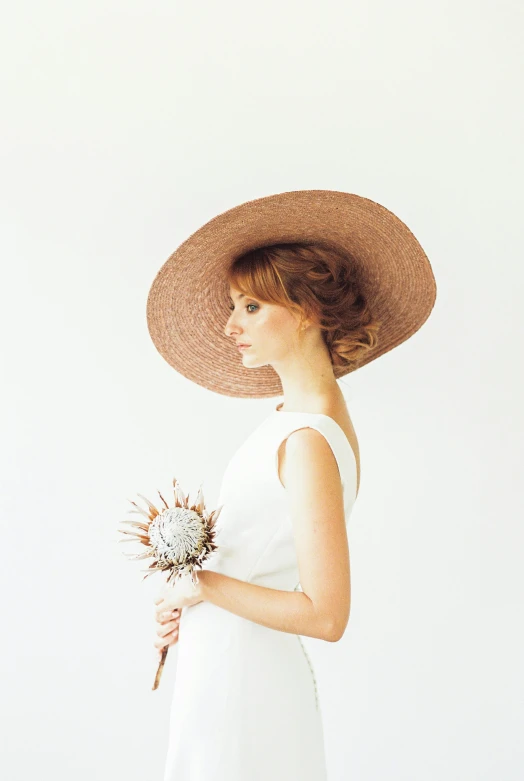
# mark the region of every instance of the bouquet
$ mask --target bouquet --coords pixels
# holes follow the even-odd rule
[[[121,521],[132,529],[118,529],[126,537],[118,542],[139,542],[147,548],[139,554],[125,554],[129,559],[140,560],[154,558],[147,570],[143,580],[155,572],[168,572],[166,583],[190,573],[193,584],[197,582],[195,573],[218,547],[215,541],[216,529],[215,525],[223,506],[208,514],[205,507],[202,486],[200,486],[195,503],[189,505],[189,496],[184,494],[180,487],[178,480],[173,478],[174,504],[171,508],[158,490],[158,493],[164,507],[159,510],[144,496],[137,494],[147,505],[147,509],[142,508],[136,502],[129,500],[135,509],[128,511],[143,516],[140,521]],[[163,648],[152,690],[157,689],[168,652],[168,645]]]

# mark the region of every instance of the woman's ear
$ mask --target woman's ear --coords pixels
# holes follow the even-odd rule
[[[312,320],[308,318],[304,317],[301,321],[299,326],[301,331],[303,331],[310,327],[314,324]]]

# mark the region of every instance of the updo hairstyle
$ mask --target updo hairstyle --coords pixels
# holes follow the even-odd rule
[[[330,355],[333,366],[357,368],[365,353],[377,344],[380,322],[373,318],[366,300],[358,284],[354,263],[349,255],[337,248],[314,242],[280,243],[253,249],[235,259],[228,270],[227,281],[246,295],[265,302],[283,305],[298,314],[301,323],[306,319],[319,326]]]

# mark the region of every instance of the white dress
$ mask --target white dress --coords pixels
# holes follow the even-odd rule
[[[181,610],[176,670],[164,781],[325,781],[326,772],[322,721],[314,672],[300,636],[264,627],[205,601]],[[335,456],[342,479],[346,524],[357,496],[357,469],[354,453],[341,427],[331,417],[321,414],[273,410],[232,455],[224,473],[217,506],[224,505],[217,523],[216,541],[218,548],[203,567],[262,586],[289,591],[300,589],[297,559],[286,492],[277,475],[277,453],[280,444],[292,431],[309,426],[323,433]]]

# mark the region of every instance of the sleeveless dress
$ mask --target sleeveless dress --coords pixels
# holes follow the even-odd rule
[[[322,781],[326,779],[323,727],[314,672],[301,636],[268,628],[205,601],[181,610],[177,658],[164,781]],[[298,566],[286,491],[278,476],[278,447],[296,429],[312,427],[323,434],[337,459],[343,490],[346,524],[357,496],[357,468],[354,453],[341,427],[333,418],[319,413],[288,412],[275,409],[248,437],[231,457],[223,476],[217,507],[223,505],[217,524],[216,541],[218,548],[203,567],[252,583],[280,590],[300,590]]]

